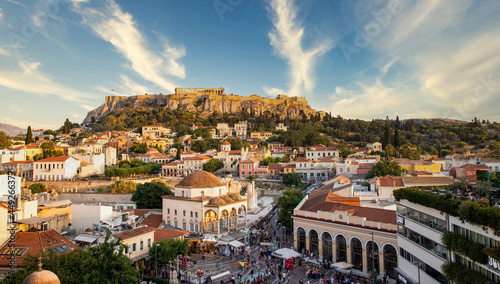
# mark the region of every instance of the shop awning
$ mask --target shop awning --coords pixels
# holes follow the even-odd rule
[[[98,236],[83,235],[79,235],[73,240],[77,241],[89,243],[92,243],[96,241],[98,237]]]
[[[352,268],[354,265],[344,262],[340,262],[332,264],[333,266],[338,268],[345,269]]]
[[[287,259],[299,257],[300,255],[299,253],[291,249],[287,248],[283,248],[277,250],[272,253],[272,256],[279,257],[277,258]]]
[[[242,247],[245,245],[239,241],[235,240],[230,242],[229,241],[229,245],[230,245],[237,248]]]

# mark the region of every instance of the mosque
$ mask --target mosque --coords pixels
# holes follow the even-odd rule
[[[243,199],[240,193],[241,186],[229,180],[224,182],[214,175],[202,170],[198,170],[182,179],[175,187],[175,195],[163,196],[163,219],[166,224],[187,231],[195,233],[207,233],[220,235],[223,233],[246,228],[247,224],[247,211],[256,205],[256,197],[255,188],[252,184],[247,187],[247,199]]]

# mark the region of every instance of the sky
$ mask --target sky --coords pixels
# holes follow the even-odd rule
[[[462,0],[389,0],[385,1],[277,0],[151,0],[145,1],[119,0],[1,0],[0,8],[0,122],[25,128],[29,125],[35,128],[60,128],[67,117],[73,122],[82,122],[88,111],[100,106],[108,95],[170,94],[177,87],[225,88],[226,93],[247,96],[255,94],[265,97],[274,97],[278,94],[306,97],[312,108],[330,112],[335,116],[368,120],[380,118],[449,118],[462,120],[481,119],[500,121],[500,11],[500,1]]]

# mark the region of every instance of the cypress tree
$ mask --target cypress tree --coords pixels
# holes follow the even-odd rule
[[[28,126],[25,142],[25,144],[27,144],[34,143],[34,142],[31,126]]]
[[[401,139],[400,135],[399,130],[400,129],[396,128],[394,134],[394,138],[393,145],[397,150],[401,145]]]
[[[65,134],[69,134],[71,129],[71,123],[68,118],[67,118],[65,122],[64,121],[64,126],[63,133]]]
[[[386,123],[386,126],[384,136],[382,142],[383,149],[384,149],[389,145],[391,144],[391,140],[390,127],[388,123]]]

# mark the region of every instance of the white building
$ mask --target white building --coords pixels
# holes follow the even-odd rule
[[[37,181],[41,180],[56,181],[71,179],[75,177],[80,166],[80,161],[73,157],[67,156],[60,157],[52,157],[36,161],[33,164],[33,180]]]
[[[105,166],[111,166],[117,164],[117,152],[116,148],[112,147],[106,147],[104,151],[105,155]]]
[[[424,191],[416,195],[412,194],[404,194],[397,204],[398,240],[400,251],[398,278],[404,283],[448,283],[450,279],[446,279],[442,270],[442,264],[453,265],[466,277],[474,273],[483,275],[484,279],[478,279],[475,275],[476,283],[500,283],[500,269],[499,262],[488,253],[487,248],[497,251],[500,246],[500,236],[496,235],[494,229],[496,225],[496,220],[484,220],[478,211],[487,209],[488,205],[469,207],[465,216],[459,209],[451,209],[455,206],[460,207],[462,202],[452,203],[445,198],[441,203],[434,203],[433,208],[426,206],[425,200],[431,200],[435,197],[433,193]],[[441,211],[439,205],[448,208],[448,213]],[[475,219],[482,223],[480,226],[469,221]],[[490,207],[492,213],[496,211],[497,207]],[[448,247],[444,246],[445,239],[448,243]],[[441,198],[436,192],[436,199]],[[452,276],[458,276],[452,272]],[[400,189],[404,190],[414,190],[412,189]]]
[[[21,147],[15,149],[6,149],[0,150],[0,164],[1,164],[9,162],[22,161],[26,160],[26,150]]]
[[[88,153],[84,154],[74,154],[70,156],[80,161],[81,168],[85,168],[85,170],[81,170],[79,174],[80,177],[85,177],[91,175],[95,175],[104,174],[105,166],[105,156],[103,153],[95,154]]]
[[[105,221],[114,217],[113,212],[113,206],[92,205],[76,204],[71,204],[71,220],[72,228],[75,229],[79,233],[83,231],[88,228],[95,229],[95,225],[93,224],[100,225],[101,221]]]
[[[287,127],[283,124],[285,123],[278,123],[278,125],[276,127],[276,131],[287,131]]]
[[[500,168],[500,160],[495,159],[491,158],[482,158],[480,162],[481,165],[484,165],[488,167],[490,171],[491,172],[496,171],[494,172],[498,172]]]
[[[478,160],[475,155],[476,154],[450,154],[445,157],[445,160],[446,170],[449,171],[453,168],[458,168],[467,164],[476,165],[478,164]]]
[[[210,233],[219,235],[223,232],[233,231],[245,224],[246,228],[246,222],[247,200],[242,199],[239,193],[239,189],[234,186],[234,192],[231,192],[232,187],[228,183],[224,183],[214,175],[205,171],[199,170],[185,177],[175,188],[175,196],[163,196],[163,219],[166,224],[186,231],[202,233]]]
[[[309,148],[305,150],[305,158],[315,161],[317,161],[323,158],[328,156],[332,156],[339,157],[339,151],[338,151],[336,146],[335,145],[327,147],[326,147],[322,145],[317,145],[319,146],[314,146]]]

